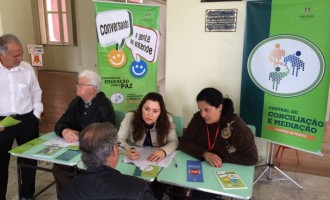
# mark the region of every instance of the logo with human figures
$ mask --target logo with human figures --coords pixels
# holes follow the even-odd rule
[[[272,95],[284,97],[289,97],[298,96],[307,93],[317,86],[323,77],[325,70],[325,65],[323,56],[319,49],[309,41],[301,37],[290,35],[280,35],[268,38],[259,43],[252,51],[248,59],[248,73],[254,83],[262,90]]]

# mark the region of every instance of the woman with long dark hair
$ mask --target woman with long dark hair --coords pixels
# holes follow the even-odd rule
[[[139,152],[134,149],[134,146],[141,146],[139,147],[147,146],[158,147],[158,149],[148,156],[148,161],[157,162],[159,161],[176,150],[178,146],[178,139],[173,121],[172,115],[167,112],[164,101],[161,95],[154,92],[149,92],[142,100],[139,105],[137,110],[128,112],[121,124],[118,134],[118,140],[121,146],[126,149],[126,156],[131,159],[134,160],[140,157]]]

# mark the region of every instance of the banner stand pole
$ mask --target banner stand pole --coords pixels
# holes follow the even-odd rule
[[[259,176],[254,182],[253,185],[260,180],[265,181],[269,181],[286,180],[291,180],[291,182],[292,182],[301,189],[303,189],[303,187],[296,182],[290,177],[281,170],[274,164],[273,163],[274,144],[274,143],[271,142],[271,150],[269,154],[270,154],[269,156],[268,163],[264,165],[256,166],[259,167],[267,166],[266,168]],[[281,174],[287,178],[288,179],[274,179],[270,176],[272,176],[272,169],[274,169],[281,173]],[[267,179],[259,179],[268,171],[269,171],[268,174]]]

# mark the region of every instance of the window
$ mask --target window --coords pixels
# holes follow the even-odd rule
[[[39,21],[41,34],[41,40],[42,44],[57,45],[76,45],[76,35],[74,25],[74,0],[38,0]]]

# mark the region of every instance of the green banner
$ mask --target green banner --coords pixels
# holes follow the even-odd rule
[[[330,73],[325,63],[330,59],[330,50],[328,46],[330,42],[330,27],[326,25],[328,21],[328,11],[330,7],[330,1],[324,0],[315,1],[311,0],[300,1],[292,0],[268,0],[263,1],[247,1],[247,25],[245,38],[241,92],[241,117],[248,123],[256,126],[258,137],[280,144],[317,154],[321,154],[322,145],[325,128],[325,115],[326,115]]]
[[[115,110],[124,111],[135,109],[146,93],[157,91],[157,55],[160,38],[159,33],[159,6],[136,4],[128,4],[101,2],[95,2],[96,22],[96,27],[98,39],[97,49],[98,53],[97,61],[98,63],[98,71],[102,80],[101,89],[112,102]]]

